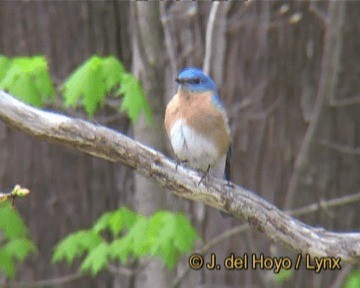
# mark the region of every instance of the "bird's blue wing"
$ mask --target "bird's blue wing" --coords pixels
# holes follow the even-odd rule
[[[224,109],[224,107],[222,103],[220,98],[219,97],[217,93],[215,93],[212,97],[211,99],[214,104],[221,109]]]
[[[230,146],[227,153],[226,158],[225,168],[224,175],[225,180],[226,180],[230,181],[231,179],[231,167],[230,163],[231,155],[231,144]]]

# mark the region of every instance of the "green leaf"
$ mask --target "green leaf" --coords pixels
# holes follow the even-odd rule
[[[136,256],[143,256],[148,254],[149,252],[150,246],[150,242],[148,237],[147,237],[149,226],[149,220],[146,218],[141,218],[132,226],[128,233],[124,238],[124,240],[131,244],[131,252]]]
[[[148,237],[147,232],[149,228],[149,220],[143,217],[138,219],[138,220],[129,230],[128,234],[118,240],[113,241],[110,246],[111,254],[112,259],[120,259],[124,264],[130,256],[142,257],[150,254],[150,242]]]
[[[125,264],[133,250],[131,247],[132,247],[131,239],[128,237],[123,237],[123,238],[115,240],[111,243],[109,247],[110,249],[110,257],[115,260],[119,260],[123,263]]]
[[[62,89],[63,91],[65,100],[64,105],[68,107],[75,107],[77,104],[80,97],[84,94],[83,87],[84,83],[88,82],[89,80],[88,81],[89,76],[88,75],[91,71],[91,69],[89,73],[89,69],[85,62],[85,64],[76,69],[69,77],[63,85]]]
[[[28,232],[26,227],[23,221],[17,211],[11,207],[10,203],[2,203],[0,206],[0,234],[3,241],[2,242],[0,248],[0,270],[4,271],[7,277],[12,278],[15,274],[14,259],[16,259],[21,262],[22,262],[29,253],[36,251],[35,245],[27,238]]]
[[[141,112],[144,111],[147,121],[153,125],[153,119],[150,106],[144,94],[141,86],[138,80],[131,74],[126,72],[125,68],[119,60],[112,56],[104,58],[93,56],[87,61],[73,72],[63,86],[63,89],[66,107],[76,107],[78,104],[84,107],[89,116],[93,116],[96,110],[104,104],[106,94],[108,94],[120,85],[120,87],[115,93],[116,96],[123,95],[124,97],[120,110],[127,113],[132,122],[136,122]]]
[[[176,230],[178,235],[177,236],[174,240],[174,245],[180,253],[186,253],[192,250],[195,242],[199,237],[195,229],[190,222],[184,215],[180,214],[176,214],[176,218],[175,219],[176,223],[175,226],[177,230]]]
[[[8,278],[13,278],[15,274],[15,268],[14,264],[13,259],[8,253],[8,252],[3,249],[0,249],[0,271],[3,271]]]
[[[73,107],[76,106],[79,99],[82,98],[82,103],[85,109],[90,116],[93,115],[98,104],[102,103],[103,99],[105,96],[105,88],[100,75],[101,57],[93,56],[86,62],[76,70],[70,76],[63,86],[64,90],[65,106],[69,106]]]
[[[52,260],[54,262],[58,262],[65,259],[68,263],[72,263],[75,257],[81,256],[83,253],[93,249],[102,242],[102,238],[98,234],[91,230],[82,230],[75,233],[71,234],[61,241],[55,248]]]
[[[48,66],[46,58],[42,56],[36,56],[34,57],[17,57],[10,59],[4,59],[0,60],[2,63],[0,68],[1,72],[0,83],[0,88],[8,91],[15,96],[30,104],[37,106],[42,106],[46,100],[50,99],[54,96],[55,92],[48,70]]]
[[[122,77],[121,86],[119,90],[117,91],[117,95],[123,94],[124,96],[120,109],[122,112],[126,112],[134,124],[139,118],[141,112],[144,111],[146,119],[147,119],[148,123],[153,124],[153,118],[150,106],[144,94],[141,86],[139,81],[131,74],[125,73]]]
[[[169,268],[173,268],[181,254],[191,251],[195,241],[198,237],[197,233],[185,216],[165,211],[156,212],[151,218],[143,218],[137,221],[134,225],[129,228],[129,233],[120,239],[113,241],[110,246],[111,253],[111,257],[125,263],[130,256],[138,258],[146,256],[153,256],[160,257]]]
[[[117,211],[115,211],[110,220],[110,227],[109,227],[111,232],[114,237],[118,235],[123,229],[128,229],[134,225],[138,220],[142,218],[142,217],[133,211],[125,207],[121,208]]]
[[[34,82],[37,90],[40,91],[41,96],[43,103],[47,99],[53,97],[55,94],[55,89],[51,79],[50,75],[46,69],[42,69],[44,70],[38,72]]]
[[[91,250],[82,263],[80,269],[83,271],[87,271],[85,270],[91,271],[92,274],[95,275],[104,267],[108,264],[109,260],[108,261],[109,255],[109,246],[107,243],[103,242],[98,245],[98,246]]]
[[[124,67],[119,60],[112,56],[108,57],[103,60],[102,71],[102,75],[105,81],[106,88],[107,92],[112,90],[121,83],[122,75],[126,72]]]
[[[98,233],[105,229],[109,229],[111,232],[113,237],[117,236],[121,232],[125,229],[127,229],[133,225],[138,219],[139,215],[127,208],[123,207],[113,212],[104,213],[96,223],[93,227],[93,230]]]
[[[98,105],[102,105],[104,101],[106,94],[105,84],[102,80],[99,72],[100,68],[98,63],[89,71],[88,76],[88,82],[86,86],[85,83],[83,89],[84,95],[83,104],[88,115],[93,116],[96,110]]]
[[[160,257],[167,267],[173,268],[178,260],[179,256],[193,249],[194,243],[198,236],[188,219],[183,214],[176,214],[166,211],[160,211],[148,218],[138,214],[126,208],[121,208],[112,212],[104,213],[95,224],[91,230],[87,230],[70,235],[57,245],[52,261],[57,261],[65,259],[70,263],[77,256],[87,252],[87,255],[81,265],[81,270],[89,270],[95,275],[108,263],[110,259],[126,263],[130,257],[137,259],[148,256]],[[105,230],[110,230],[114,239],[108,244],[98,234]],[[124,236],[117,238],[122,231]],[[89,245],[85,243],[93,239]]]
[[[341,287],[346,288],[356,288],[360,287],[360,269],[358,269],[353,271],[348,275],[348,276],[343,286]]]
[[[92,229],[94,232],[99,233],[108,228],[110,224],[111,219],[113,216],[113,212],[108,212],[101,215],[101,216],[96,222],[93,226]]]
[[[36,86],[34,81],[27,75],[20,71],[19,67],[13,66],[10,70],[7,75],[3,80],[2,84],[3,84],[5,89],[8,89],[10,93],[16,96],[26,102],[38,107],[42,105],[42,101],[41,96]]]
[[[277,283],[281,283],[291,279],[294,273],[293,270],[289,269],[290,270],[281,269],[278,274],[273,274],[274,279]]]
[[[85,109],[89,116],[93,116],[97,108],[103,105],[106,94],[108,93],[120,84],[121,78],[125,70],[122,64],[114,57],[100,58],[102,57],[94,56],[87,61],[72,73],[63,86],[65,101],[65,106],[74,107],[80,103]]]
[[[14,239],[23,237],[27,235],[28,231],[22,219],[16,210],[12,208],[10,204],[8,203],[3,203],[0,207],[0,231],[1,229],[6,240],[7,239]]]
[[[0,83],[2,79],[6,74],[8,70],[11,65],[11,63],[10,59],[4,56],[0,55]]]
[[[196,232],[186,217],[180,214],[175,214],[165,211],[159,211],[152,216],[150,220],[149,229],[150,233],[149,238],[152,239],[151,247],[151,254],[154,256],[160,256],[164,262],[169,268],[173,268],[181,254],[191,251],[195,241],[198,237]]]
[[[6,252],[7,251],[10,256],[15,258],[21,262],[25,259],[28,254],[36,251],[36,248],[34,244],[30,240],[23,238],[19,239],[15,239],[8,242],[3,248]]]
[[[176,250],[173,246],[173,238],[176,233],[176,229],[175,225],[176,223],[175,219],[171,213],[163,211],[161,211],[154,214],[150,221],[149,228],[150,235],[148,236],[152,239],[151,248],[151,255],[156,256],[160,256],[165,264],[172,269],[176,261]]]

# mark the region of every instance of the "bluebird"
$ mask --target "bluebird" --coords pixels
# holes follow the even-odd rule
[[[179,84],[177,93],[172,99],[167,106],[165,116],[165,127],[173,149],[175,154],[180,161],[184,161],[191,167],[204,172],[209,172],[211,176],[228,179],[230,178],[229,171],[230,131],[226,112],[218,95],[218,89],[213,80],[200,69],[189,67],[182,70],[175,81]]]

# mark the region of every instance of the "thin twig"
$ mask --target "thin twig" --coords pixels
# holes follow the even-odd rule
[[[30,194],[30,190],[26,188],[21,187],[20,185],[16,184],[12,190],[13,191],[11,191],[7,193],[0,192],[0,202],[5,202],[3,201],[11,200],[12,202],[12,206],[14,203],[14,199],[18,197],[24,197],[29,195]]]
[[[348,106],[360,103],[360,97],[359,95],[345,98],[343,99],[335,99],[335,95],[331,95],[330,100],[330,105],[334,107],[341,107]]]
[[[352,147],[335,143],[331,143],[331,142],[326,140],[322,140],[321,142],[320,140],[320,144],[345,154],[356,155],[356,156],[360,155],[360,148]]]
[[[309,9],[310,12],[314,13],[325,25],[328,24],[328,19],[327,15],[318,8],[314,2],[310,2]]]
[[[295,216],[299,216],[315,212],[319,210],[324,209],[351,204],[360,201],[360,192],[357,193],[329,200],[323,200],[318,203],[314,203],[300,208],[289,211],[287,212],[291,215]]]

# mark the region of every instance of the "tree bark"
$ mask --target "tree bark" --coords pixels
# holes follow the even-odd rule
[[[160,151],[165,151],[165,146],[163,129],[164,109],[165,105],[164,100],[164,92],[162,82],[164,78],[163,73],[164,59],[161,54],[164,42],[160,17],[159,3],[132,2],[133,22],[133,36],[132,40],[133,52],[133,72],[142,82],[144,91],[150,104],[154,118],[154,123],[148,123],[142,114],[140,118],[134,126],[134,138],[138,141],[156,149]],[[165,191],[156,184],[140,174],[135,174],[135,188],[134,203],[137,210],[141,213],[147,215],[151,214],[158,210],[166,208],[166,196]],[[136,280],[136,287],[168,287],[173,273],[169,273],[166,269],[160,269],[164,266],[159,259],[153,259],[141,271]]]

